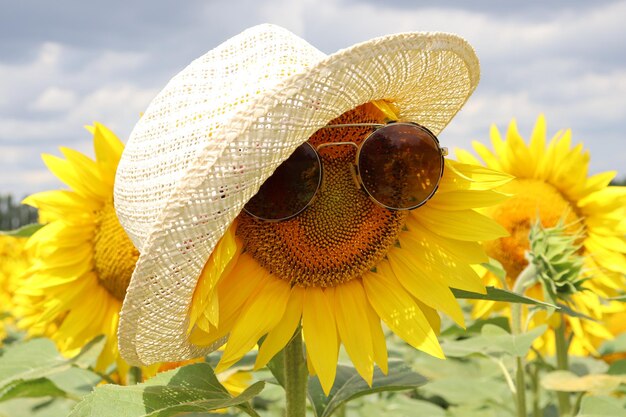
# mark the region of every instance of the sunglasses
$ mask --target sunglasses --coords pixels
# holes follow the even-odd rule
[[[374,129],[359,146],[354,142],[339,142],[325,143],[314,147],[308,142],[303,143],[275,171],[263,184],[255,196],[250,199],[244,207],[244,211],[255,218],[266,221],[283,221],[295,217],[306,209],[312,202],[322,183],[323,172],[319,150],[326,147],[345,145],[354,146],[357,150],[353,172],[359,185],[375,203],[390,210],[412,210],[426,203],[436,191],[444,171],[444,158],[447,154],[447,148],[440,147],[438,139],[430,130],[416,123],[402,122],[392,122],[387,124],[367,123],[328,125],[322,129],[333,128],[370,127]]]

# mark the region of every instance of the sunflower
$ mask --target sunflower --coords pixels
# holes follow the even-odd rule
[[[116,336],[119,314],[126,290],[139,254],[119,223],[113,205],[113,187],[116,170],[124,147],[121,141],[104,125],[96,123],[86,128],[94,135],[95,161],[74,150],[62,147],[61,151],[65,159],[46,154],[42,156],[47,168],[72,189],[40,192],[26,198],[23,202],[39,209],[40,220],[48,223],[29,238],[27,245],[33,252],[33,263],[19,290],[22,300],[21,327],[31,329],[38,328],[54,340],[63,354],[71,355],[98,335],[106,335],[106,343],[98,359],[97,368],[103,370],[116,361],[119,373],[123,377],[128,366],[119,357]],[[54,326],[54,331],[45,331],[50,326]]]
[[[350,170],[355,151],[349,146],[323,154],[324,183],[311,205],[296,217],[280,222],[259,222],[243,211],[221,239],[205,265],[195,290],[190,311],[190,339],[195,345],[208,346],[228,335],[228,342],[216,371],[223,371],[236,362],[266,334],[256,360],[255,369],[261,368],[286,345],[300,326],[306,346],[307,363],[310,374],[317,375],[325,392],[329,393],[334,381],[339,349],[342,344],[359,374],[371,385],[375,363],[385,374],[388,368],[386,344],[381,322],[412,346],[439,358],[445,357],[437,339],[440,323],[439,310],[464,326],[463,313],[450,288],[478,292],[486,291],[480,279],[470,266],[488,260],[479,242],[505,236],[507,232],[495,222],[473,209],[503,201],[507,197],[493,189],[510,181],[510,176],[490,169],[446,160],[444,174],[435,197],[414,211],[390,211],[376,204],[355,184]],[[384,122],[386,116],[395,118],[392,107],[380,105],[364,104],[328,123]],[[314,145],[347,140],[359,143],[370,133],[367,129],[322,129],[308,140]]]
[[[29,264],[28,251],[24,248],[26,239],[12,236],[0,235],[0,304],[1,308],[0,313],[0,342],[5,339],[7,335],[5,326],[11,322],[14,315],[15,315],[13,297],[21,276],[26,270]]]
[[[602,299],[611,297],[623,288],[626,269],[626,223],[625,219],[626,187],[608,186],[617,173],[609,172],[588,176],[589,154],[581,144],[572,147],[571,130],[560,131],[546,144],[546,122],[544,116],[539,115],[528,146],[519,134],[515,120],[510,123],[504,141],[496,127],[492,126],[490,134],[493,150],[478,142],[473,142],[473,148],[483,161],[480,161],[470,153],[462,150],[457,153],[460,161],[478,164],[513,175],[517,178],[497,190],[514,196],[499,205],[485,209],[485,213],[500,223],[510,232],[510,236],[485,242],[484,246],[489,256],[498,260],[504,267],[510,285],[527,265],[525,254],[529,247],[529,229],[538,218],[544,227],[552,227],[561,221],[571,226],[571,233],[583,226],[583,233],[580,252],[584,257],[583,277],[588,278],[584,285],[588,290],[575,293],[570,299],[574,309],[596,320],[592,321],[570,316],[566,317],[568,327],[573,334],[571,353],[576,354],[597,353],[591,340],[599,338],[604,340],[613,337],[601,322],[604,306]],[[506,306],[489,301],[475,303],[474,316],[483,316]],[[547,353],[555,352],[553,335],[549,331],[544,338],[538,339],[535,346]],[[544,312],[535,316],[534,323],[549,321],[555,326],[557,320]],[[490,273],[485,273],[485,282],[491,285],[499,285],[499,280]],[[542,298],[542,290],[537,286],[529,290],[531,296]]]

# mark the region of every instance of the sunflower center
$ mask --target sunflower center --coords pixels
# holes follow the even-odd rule
[[[95,271],[103,287],[114,297],[121,301],[124,299],[139,253],[126,234],[119,222],[112,202],[106,204],[97,215],[96,224],[98,225],[94,240],[94,255]]]
[[[337,285],[359,276],[371,269],[385,256],[390,246],[394,244],[403,225],[406,212],[388,210],[374,203],[355,181],[353,166],[356,155],[355,147],[348,145],[339,145],[323,148],[319,151],[323,168],[323,183],[312,204],[296,217],[283,222],[264,222],[256,220],[244,213],[240,214],[237,233],[244,240],[244,248],[269,272],[282,279],[289,281],[292,285],[325,287]],[[352,141],[358,144],[371,132],[371,128],[344,128],[322,129],[308,140],[314,146],[325,143]],[[339,124],[365,122],[382,122],[385,118],[373,105],[363,105],[328,123]]]
[[[539,216],[544,227],[554,227],[560,220],[564,220],[565,224],[572,224],[571,228],[572,232],[581,225],[577,222],[580,218],[577,213],[575,206],[568,201],[555,187],[540,180],[524,179],[517,179],[508,184],[502,191],[515,195],[505,202],[492,209],[490,215],[510,232],[510,236],[485,243],[486,252],[491,257],[499,260],[506,271],[508,277],[515,278],[521,273],[528,263],[524,256],[529,247],[529,232],[531,226]]]

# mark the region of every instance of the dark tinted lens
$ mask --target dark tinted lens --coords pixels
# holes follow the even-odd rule
[[[437,142],[434,136],[424,128],[411,124],[399,123],[386,126],[374,132],[363,144],[359,154],[358,165],[362,182],[367,192],[381,204],[389,208],[402,209],[408,209],[416,207],[424,203],[434,192],[438,184],[443,169],[442,156]]]
[[[256,195],[243,207],[249,214],[265,220],[282,220],[294,216],[306,208],[314,196],[319,186],[321,178],[321,170],[318,155],[311,145],[305,143],[296,149],[292,155],[278,167],[275,171],[263,184]]]

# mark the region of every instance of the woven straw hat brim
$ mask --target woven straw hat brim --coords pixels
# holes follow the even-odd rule
[[[173,79],[152,103],[132,133],[119,166],[115,187],[115,204],[120,220],[141,253],[129,286],[120,317],[118,336],[121,355],[132,365],[145,365],[157,362],[182,360],[207,354],[218,346],[199,347],[188,343],[188,314],[193,294],[201,272],[217,242],[261,185],[284,160],[316,131],[338,116],[366,102],[384,99],[395,103],[400,110],[400,119],[418,122],[438,134],[466,102],[478,83],[479,73],[478,59],[468,43],[455,35],[440,33],[406,33],[387,36],[365,42],[326,56],[285,30],[271,25],[265,25],[248,30],[219,48],[222,57],[234,44],[246,48],[270,35],[271,42],[282,41],[289,45],[287,57],[297,55],[302,62],[294,64],[278,82],[264,86],[257,94],[241,102],[221,104],[235,107],[235,111],[227,114],[204,114],[204,120],[192,121],[195,126],[206,126],[206,135],[187,143],[179,137],[162,140],[159,128],[171,133],[185,114],[193,114],[193,107],[183,98],[195,85],[180,81],[181,74],[194,70],[194,77],[208,77],[211,73],[202,71],[203,60],[199,59]],[[168,158],[180,158],[182,154],[185,166],[172,168]],[[166,106],[173,95],[178,97],[171,109]]]

